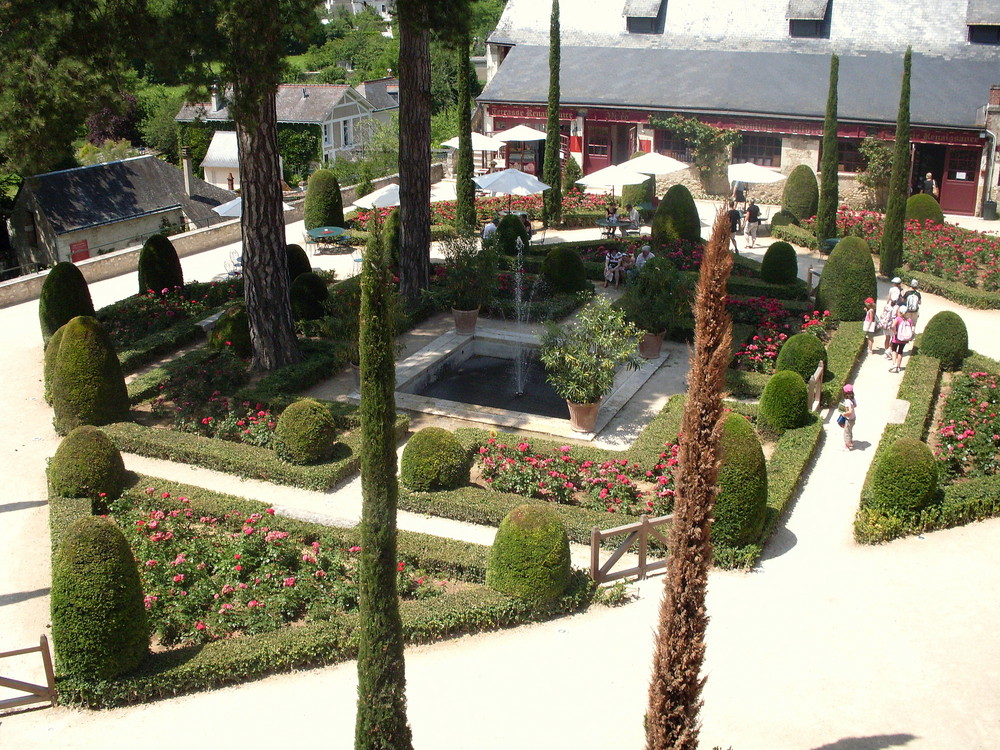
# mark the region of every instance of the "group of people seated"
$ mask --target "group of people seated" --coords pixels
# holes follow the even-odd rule
[[[626,236],[627,231],[638,231],[640,227],[642,219],[638,209],[629,204],[625,206],[624,213],[618,214],[616,205],[612,202],[606,210],[606,218],[608,233],[608,237],[613,237],[616,229],[619,229],[622,237]]]
[[[613,282],[616,290],[622,281],[630,278],[644,266],[647,261],[656,256],[651,252],[651,245],[644,245],[639,253],[633,257],[632,253],[619,247],[613,248],[607,252],[605,259],[605,288]]]
[[[499,216],[492,216],[481,232],[482,239],[488,239],[495,233],[500,222]],[[523,212],[520,217],[527,235],[530,241],[533,234],[533,228],[530,220],[527,214]]]

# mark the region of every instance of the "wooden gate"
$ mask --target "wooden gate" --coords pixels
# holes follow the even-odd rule
[[[37,652],[41,652],[47,685],[42,686],[6,677],[0,676],[0,687],[23,692],[28,695],[0,700],[0,711],[36,703],[47,702],[55,706],[56,693],[54,685],[54,674],[46,635],[41,635],[39,646],[0,653],[0,658],[24,655]]]
[[[639,522],[602,531],[596,526],[592,528],[591,549],[591,578],[598,584],[634,575],[641,580],[646,578],[648,573],[666,568],[666,560],[662,558],[649,563],[648,552],[650,537],[655,537],[666,548],[667,540],[657,529],[672,520],[672,515],[664,516],[651,519],[643,514]],[[638,565],[624,570],[612,571],[614,566],[636,541],[638,544]],[[625,539],[618,545],[608,560],[602,566],[600,560],[600,550],[603,539],[626,534]]]

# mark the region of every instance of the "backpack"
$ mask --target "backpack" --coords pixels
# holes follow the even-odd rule
[[[919,292],[913,291],[906,296],[906,308],[908,312],[914,312],[918,311],[920,303],[920,296]]]
[[[912,340],[914,332],[912,322],[904,317],[897,325],[896,335],[896,339],[901,342],[907,342]]]

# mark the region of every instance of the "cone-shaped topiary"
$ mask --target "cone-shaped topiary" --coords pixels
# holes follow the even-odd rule
[[[73,318],[82,315],[94,317],[95,312],[88,285],[81,272],[75,264],[68,262],[59,262],[48,272],[41,288],[39,299],[39,319],[44,344],[47,345],[55,332]]]
[[[953,371],[960,368],[963,360],[968,354],[968,332],[963,319],[956,313],[952,311],[942,311],[933,316],[927,325],[921,337],[919,352],[939,359],[944,370]]]
[[[288,406],[280,416],[275,430],[276,452],[282,459],[295,464],[306,464],[315,463],[329,458],[334,448],[336,433],[336,425],[327,408],[314,399],[301,399]]]
[[[933,195],[922,193],[911,195],[907,200],[905,206],[905,221],[918,220],[922,225],[929,220],[939,225],[944,223],[944,216],[940,205]]]
[[[139,254],[138,263],[139,295],[151,291],[156,294],[163,294],[164,290],[171,291],[184,286],[183,273],[179,258],[171,241],[165,235],[155,234],[147,239]]]
[[[777,227],[791,225],[799,226],[800,222],[794,215],[787,211],[781,210],[772,215],[770,219],[770,223],[772,227]]]
[[[658,206],[651,222],[651,241],[657,245],[663,245],[679,240],[700,241],[701,224],[695,202],[689,190],[682,184],[678,183],[670,187]]]
[[[300,274],[312,272],[312,268],[306,252],[299,244],[287,244],[286,249],[289,283],[293,282]]]
[[[486,578],[487,586],[507,595],[534,602],[546,602],[556,600],[566,589],[570,579],[570,556],[568,539],[564,526],[554,511],[545,504],[526,504],[513,509],[501,522],[489,553]]]
[[[722,458],[718,478],[719,493],[715,505],[715,519],[712,526],[712,538],[715,544],[733,547],[741,547],[756,541],[762,530],[767,511],[768,480],[766,463],[760,441],[749,422],[740,414],[730,413],[724,424],[720,445]]]
[[[315,273],[307,272],[298,275],[290,286],[290,297],[294,316],[296,320],[315,320],[321,318],[325,313],[324,302],[329,298],[329,291],[325,281]]]
[[[120,452],[107,436],[97,428],[87,424],[73,429],[61,442],[49,464],[47,474],[50,495],[87,498],[97,501],[97,511],[106,512],[106,504],[120,496],[125,482],[125,468]]]
[[[121,531],[109,520],[97,517],[80,518],[68,529],[53,565],[51,595],[52,639],[54,643],[57,673],[93,681],[110,679],[136,669],[147,656],[149,645],[149,629],[140,579],[132,551]]]
[[[804,425],[808,414],[808,389],[805,381],[799,373],[787,370],[777,372],[768,381],[760,398],[759,418],[767,428],[777,433],[787,429],[793,429]]]
[[[383,230],[383,241],[386,252],[392,267],[398,267],[399,263],[399,251],[401,226],[400,211],[398,207],[393,209],[386,218]]]
[[[826,365],[827,359],[827,353],[823,342],[817,337],[809,333],[802,332],[789,337],[782,346],[778,353],[775,363],[776,371],[789,370],[796,372],[806,381],[812,376],[821,360]]]
[[[209,335],[209,346],[215,349],[229,348],[239,357],[244,359],[250,356],[252,352],[248,317],[245,308],[241,303],[229,308],[218,320]]]
[[[818,208],[819,191],[815,173],[808,165],[800,164],[793,169],[787,179],[784,187],[782,199],[782,210],[792,214],[800,222],[815,216]]]
[[[866,241],[858,237],[850,236],[840,240],[831,253],[822,273],[816,292],[816,305],[819,310],[829,310],[832,319],[843,321],[862,321],[865,314],[864,299],[878,297],[875,268],[870,249]]]
[[[400,481],[407,488],[417,491],[429,491],[441,489],[454,489],[467,483],[469,476],[469,455],[455,435],[450,431],[437,427],[428,427],[419,431],[407,442],[402,454],[400,468]]]
[[[794,282],[798,276],[797,256],[793,248],[788,242],[778,241],[769,246],[762,260],[760,271],[761,278],[767,282],[777,284],[788,284]]]
[[[565,187],[565,192],[572,190],[580,191],[580,187],[575,182],[583,177],[582,168],[572,155],[567,158],[564,168],[563,183]]]
[[[52,405],[52,379],[58,354],[59,347],[65,329],[65,325],[56,330],[50,339],[45,349],[43,357],[43,375],[44,389],[43,396],[47,404]]]
[[[307,231],[322,226],[344,227],[343,203],[340,186],[335,173],[328,169],[319,169],[311,175],[308,181],[304,206],[304,226]]]
[[[593,287],[587,279],[585,268],[578,251],[570,247],[558,245],[547,253],[541,267],[541,272],[546,283],[553,293],[573,293]]]
[[[871,486],[870,507],[892,514],[911,515],[924,509],[934,501],[937,493],[938,467],[932,451],[924,442],[911,438],[901,438],[879,454],[876,460]]]
[[[99,322],[93,317],[79,316],[67,323],[60,342],[52,374],[51,388],[55,430],[62,436],[80,425],[104,425],[129,419],[129,401],[119,361],[108,336]]]
[[[498,250],[502,254],[513,256],[517,254],[517,240],[520,239],[522,243],[522,248],[526,249],[529,243],[529,239],[522,220],[518,215],[508,214],[501,218],[495,234]]]

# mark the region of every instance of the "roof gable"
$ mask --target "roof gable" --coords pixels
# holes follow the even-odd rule
[[[205,156],[201,164],[202,168],[207,167],[239,169],[239,159],[237,135],[235,131],[215,131]]]
[[[363,109],[369,112],[374,108],[352,86],[339,84],[282,84],[277,88],[276,101],[277,122],[282,123],[294,123],[321,124],[332,120],[335,108],[348,101],[358,102]],[[186,123],[195,120],[220,121],[232,121],[228,106],[223,106],[216,110],[212,110],[212,105],[205,103],[185,104],[174,119]]]

